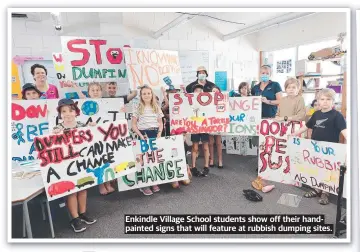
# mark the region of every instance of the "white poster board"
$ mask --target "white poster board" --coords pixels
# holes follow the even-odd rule
[[[288,135],[297,131],[302,127],[304,123],[299,121],[279,122],[267,119],[263,119],[260,126],[259,145],[258,175],[263,179],[287,184],[298,185],[301,183],[294,181],[291,175],[291,169],[289,155],[287,145],[288,147]]]
[[[33,160],[37,158],[37,154],[33,145],[33,141],[35,137],[43,135],[47,135],[49,133],[48,129],[47,108],[46,100],[13,100],[11,108],[11,136],[12,160],[17,161],[26,161]]]
[[[135,171],[135,160],[132,151],[133,142],[129,139],[127,123],[124,119],[119,121],[103,124],[92,127],[75,128],[57,135],[51,135],[35,138],[34,143],[35,147],[39,154],[41,172],[48,200],[54,200],[65,196],[112,180]]]
[[[78,102],[78,107],[80,110],[80,116],[78,116],[76,120],[86,124],[90,122],[104,123],[106,122],[120,120],[125,118],[125,111],[124,102],[123,98],[104,98],[102,99],[84,99],[74,100],[74,102]],[[59,100],[55,100],[47,100],[48,108],[48,114],[49,128],[52,129],[57,125],[62,122],[57,111],[57,108]]]
[[[123,191],[155,185],[174,182],[188,179],[184,142],[183,136],[172,136],[170,137],[164,137],[157,139],[138,140],[133,147],[133,152],[136,158],[136,162],[137,172],[129,174],[118,179],[118,190]]]
[[[127,82],[127,73],[124,59],[123,47],[129,43],[121,37],[76,37],[62,36],[61,39],[63,54],[64,58],[65,72],[67,78],[76,82],[102,82],[117,81],[118,83]]]
[[[261,105],[262,107],[261,97],[257,96],[252,97],[229,97],[230,119],[230,124],[228,128],[228,132],[226,132],[226,135],[247,136],[254,136],[259,134],[258,132],[259,126],[261,122]]]
[[[292,178],[296,181],[327,192],[337,195],[338,191],[340,174],[340,166],[346,164],[346,145],[337,143],[324,142],[294,137],[290,137],[288,143],[288,152],[290,157]],[[346,182],[344,182],[344,198],[346,195]]]
[[[179,88],[183,84],[182,80],[178,52],[176,51],[157,50],[153,49],[129,48],[124,48],[128,77],[131,89],[134,90],[145,85],[149,85],[153,89],[160,90],[163,86],[166,90],[168,87]]]
[[[226,136],[226,153],[229,154],[233,154],[247,156],[256,156],[257,154],[258,147],[257,145],[257,141],[253,141],[256,136],[255,137],[241,136]]]
[[[170,127],[171,132],[181,127],[185,127],[187,132],[192,134],[205,133],[219,133],[226,132],[230,122],[229,111],[228,92],[220,93],[221,92],[210,93],[204,92],[202,93],[188,93],[186,94],[182,93],[170,94],[169,99]]]

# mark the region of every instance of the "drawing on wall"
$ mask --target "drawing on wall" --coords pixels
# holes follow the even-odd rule
[[[276,72],[279,73],[290,73],[292,70],[292,60],[291,59],[287,60],[277,61],[277,68]]]

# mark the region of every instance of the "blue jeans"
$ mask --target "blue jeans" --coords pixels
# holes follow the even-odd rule
[[[145,136],[146,134],[147,138],[156,138],[158,133],[158,128],[150,128],[152,129],[140,130],[141,134]]]

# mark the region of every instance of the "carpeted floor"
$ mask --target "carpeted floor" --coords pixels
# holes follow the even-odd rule
[[[332,238],[333,235],[229,235],[222,234],[210,235],[196,235],[192,234],[176,235],[124,235],[124,214],[325,214],[325,223],[334,224],[336,215],[336,198],[332,196],[330,205],[323,206],[319,204],[316,198],[310,199],[302,198],[298,207],[296,208],[276,203],[284,192],[301,196],[304,194],[304,188],[298,188],[277,183],[273,183],[277,187],[268,194],[260,193],[263,197],[263,201],[256,203],[248,201],[242,194],[242,189],[251,189],[251,182],[256,176],[257,158],[224,154],[224,169],[210,168],[210,175],[205,178],[193,178],[191,185],[183,186],[178,190],[172,189],[170,185],[160,185],[161,191],[151,196],[145,196],[137,190],[122,192],[117,192],[107,196],[100,196],[97,186],[88,190],[88,212],[99,221],[88,227],[84,233],[75,234],[69,225],[69,219],[66,209],[59,207],[59,201],[50,202],[56,238]],[[35,200],[30,202],[29,207],[33,234],[34,238],[51,238],[48,221],[43,221],[39,203]],[[12,220],[12,238],[22,238],[22,208],[14,205]],[[204,160],[199,159],[199,168]]]

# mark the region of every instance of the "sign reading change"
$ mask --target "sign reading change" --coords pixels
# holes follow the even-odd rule
[[[186,163],[183,136],[172,136],[156,139],[139,140],[133,147],[133,152],[136,157],[137,172],[133,173],[124,176],[118,179],[118,190],[123,191],[155,185],[174,182],[188,179],[187,167]]]
[[[34,144],[40,160],[41,171],[48,199],[53,200],[112,180],[135,171],[135,160],[132,151],[133,141],[129,138],[127,120],[121,120],[115,122],[102,124],[92,127],[74,128],[56,135],[50,135],[34,138]]]

